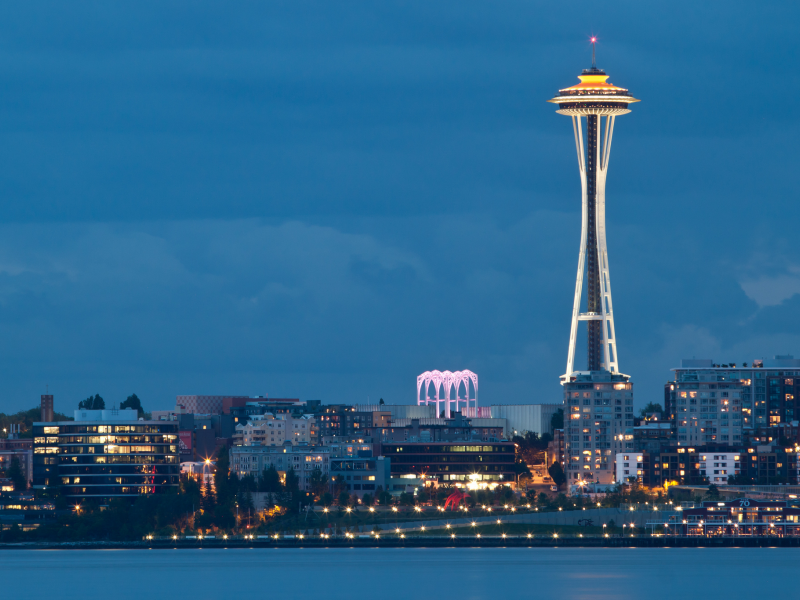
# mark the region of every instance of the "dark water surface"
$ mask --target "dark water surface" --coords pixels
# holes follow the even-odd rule
[[[452,599],[500,600],[557,598],[576,599],[683,599],[800,598],[797,575],[800,564],[800,549],[754,548],[618,549],[542,548],[476,549],[298,549],[30,551],[0,551],[0,591],[3,598],[29,600],[133,600],[171,598],[178,600],[299,599]]]

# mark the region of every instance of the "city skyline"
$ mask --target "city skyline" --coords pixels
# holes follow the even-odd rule
[[[659,397],[681,359],[695,357],[735,363],[800,352],[794,307],[800,300],[800,263],[789,229],[777,226],[798,214],[792,179],[796,117],[778,115],[763,100],[763,89],[797,92],[798,80],[790,68],[797,6],[732,4],[725,14],[705,6],[686,11],[612,3],[576,24],[568,7],[442,5],[434,11],[391,3],[365,12],[289,6],[245,13],[198,8],[189,27],[179,13],[161,7],[157,27],[136,7],[68,12],[54,3],[45,19],[34,18],[31,7],[15,6],[2,25],[0,131],[4,137],[0,217],[0,412],[34,407],[48,384],[58,410],[70,410],[89,394],[101,393],[111,405],[136,392],[148,409],[168,409],[179,394],[262,394],[337,402],[414,403],[414,378],[424,370],[470,370],[481,376],[481,404],[559,402],[564,359],[580,212],[572,139],[542,101],[590,61],[589,34],[598,34],[598,65],[648,104],[623,120],[624,135],[615,136],[608,222],[622,370],[635,381],[637,408]],[[746,74],[748,86],[733,85],[730,65]]]

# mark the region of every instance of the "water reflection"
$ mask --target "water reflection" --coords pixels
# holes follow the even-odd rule
[[[129,600],[178,597],[182,600],[217,600],[229,597],[299,599],[359,599],[374,597],[384,600],[405,599],[531,600],[540,598],[677,600],[682,598],[763,597],[772,594],[794,597],[793,577],[800,550],[771,548],[757,549],[582,549],[578,548],[440,549],[373,549],[143,550],[121,551],[3,551],[0,569],[4,597],[32,599]]]

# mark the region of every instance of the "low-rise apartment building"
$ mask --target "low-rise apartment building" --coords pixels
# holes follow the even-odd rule
[[[380,457],[358,458],[336,458],[331,460],[330,482],[334,489],[338,486],[342,489],[361,498],[366,493],[374,495],[378,489],[388,491],[390,479],[390,468],[391,460],[382,456]]]
[[[233,445],[240,446],[262,445],[267,446],[283,446],[286,442],[294,445],[311,443],[315,420],[313,416],[303,415],[296,418],[289,414],[283,413],[276,415],[268,414],[251,416],[245,424],[237,424],[233,437]]]
[[[319,467],[322,474],[330,476],[330,453],[328,448],[324,447],[294,446],[287,444],[282,447],[272,446],[233,446],[230,451],[230,470],[240,478],[251,474],[256,478],[272,465],[283,477],[289,469],[293,469],[299,480],[299,486],[301,490],[310,491],[310,482],[313,471]]]

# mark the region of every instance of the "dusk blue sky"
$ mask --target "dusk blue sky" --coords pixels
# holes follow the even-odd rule
[[[637,405],[661,400],[670,371],[684,356],[738,362],[785,353],[800,355],[800,251],[793,223],[798,223],[798,29],[800,5],[793,2],[395,2],[292,2],[8,2],[0,16],[0,411],[30,408],[49,384],[58,411],[71,411],[82,398],[99,392],[112,405],[135,391],[148,409],[172,408],[177,394],[257,394],[338,402],[414,402],[416,375],[427,369],[472,369],[480,376],[480,403],[560,402],[559,376],[564,372],[580,232],[580,186],[570,121],[545,102],[590,64],[589,35],[598,35],[598,66],[642,101],[616,123],[607,188],[609,250],[620,367],[633,377]]]

